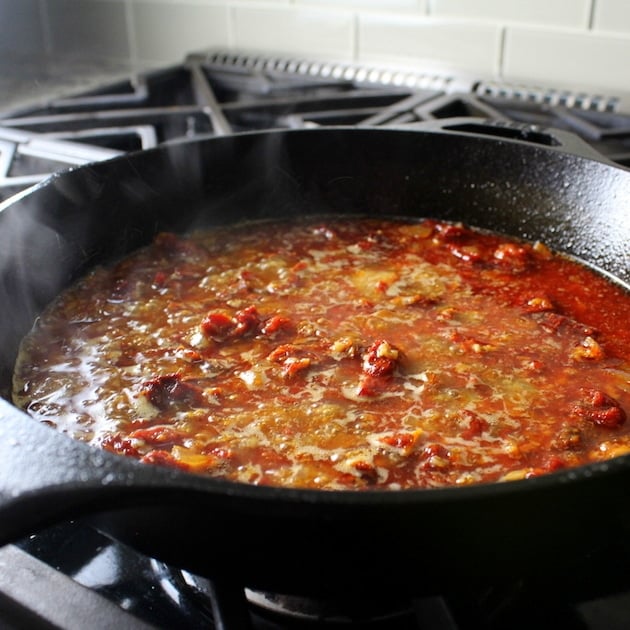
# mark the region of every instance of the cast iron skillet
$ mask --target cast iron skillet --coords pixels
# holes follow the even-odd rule
[[[320,213],[427,216],[456,220],[528,239],[541,239],[554,248],[580,257],[626,284],[630,281],[630,173],[583,149],[582,156],[568,150],[566,137],[508,126],[491,131],[473,121],[449,121],[436,128],[415,129],[336,128],[249,133],[174,144],[62,173],[0,208],[0,382],[6,397],[18,344],[42,307],[73,279],[90,268],[148,242],[157,230],[180,230],[235,221]],[[533,575],[562,576],[612,537],[621,541],[630,534],[630,461],[628,457],[524,481],[459,488],[413,491],[322,492],[247,486],[154,467],[89,448],[31,420],[5,400],[0,400],[0,543],[6,543],[48,524],[88,514],[97,528],[151,556],[193,572],[267,590],[300,594],[365,593],[371,590],[425,593],[488,579]]]

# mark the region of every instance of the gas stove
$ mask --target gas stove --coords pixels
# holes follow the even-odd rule
[[[616,580],[613,586],[596,557],[588,560],[589,575],[572,578],[561,584],[529,579],[509,581],[489,587],[472,584],[467,591],[410,599],[376,601],[350,598],[341,593],[333,600],[318,600],[253,591],[210,581],[154,560],[106,537],[79,520],[50,528],[0,550],[0,627],[11,630],[20,628],[109,629],[116,626],[131,630],[148,630],[152,628],[202,628],[210,630],[261,630],[347,628],[375,630],[528,630],[535,628],[542,630],[626,630],[630,617],[630,585],[620,592]],[[626,552],[619,550],[615,564],[623,571],[630,560]]]
[[[0,201],[60,170],[130,152],[187,139],[265,129],[342,125],[399,126],[455,118],[473,118],[543,129],[552,128],[574,133],[605,157],[622,166],[630,167],[630,106],[619,98],[509,86],[457,76],[427,74],[335,64],[215,52],[190,54],[182,64],[140,74],[99,88],[0,113]]]
[[[191,54],[180,64],[143,73],[84,92],[54,98],[0,113],[0,200],[4,200],[62,170],[132,152],[190,139],[260,130],[342,125],[405,126],[457,120],[461,129],[467,121],[487,121],[499,136],[519,129],[519,137],[544,138],[548,128],[573,134],[598,154],[624,168],[630,168],[630,109],[621,98],[504,85],[464,77],[292,59],[212,51]],[[0,628],[64,628],[174,628],[261,629],[339,627],[439,630],[553,628],[592,630],[626,628],[630,626],[630,581],[609,580],[610,556],[618,575],[625,575],[630,559],[627,551],[605,548],[606,563],[600,558],[585,558],[583,573],[558,586],[541,580],[513,581],[488,588],[472,584],[468,591],[402,601],[358,601],[343,596],[325,601],[258,592],[217,583],[168,566],[109,539],[80,521],[56,525],[0,550]]]

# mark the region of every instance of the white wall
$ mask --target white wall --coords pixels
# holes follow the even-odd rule
[[[485,79],[607,94],[630,93],[630,0],[0,0],[0,47],[15,54],[97,58],[129,62],[131,68],[138,70],[179,62],[191,51],[218,49],[285,55],[315,60],[325,60],[464,73]]]

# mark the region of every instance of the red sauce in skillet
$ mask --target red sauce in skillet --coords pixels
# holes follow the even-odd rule
[[[517,479],[605,459],[630,451],[630,294],[604,277],[538,243],[522,243],[460,225],[428,220],[414,223],[369,219],[322,219],[297,223],[262,223],[220,228],[184,236],[160,233],[154,243],[110,267],[97,269],[51,303],[23,343],[15,370],[14,401],[34,417],[94,446],[142,460],[245,483],[322,489],[423,488]]]

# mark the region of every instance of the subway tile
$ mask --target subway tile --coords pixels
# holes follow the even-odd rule
[[[414,18],[387,14],[365,14],[359,16],[358,43],[358,61],[382,64],[393,63],[421,65],[425,68],[471,71],[486,76],[493,76],[498,69],[501,41],[501,29],[496,25],[477,22],[450,20],[439,20],[423,17]]]
[[[182,61],[188,53],[211,48],[224,48],[228,46],[228,6],[224,3],[203,3],[196,1],[186,2],[134,0],[132,4],[132,22],[136,61],[140,65],[149,65],[162,62],[173,63]]]
[[[292,0],[297,5],[308,5],[327,6],[333,8],[371,9],[384,10],[397,10],[402,9],[407,10],[413,10],[422,13],[426,12],[429,0]]]
[[[0,0],[0,50],[20,54],[40,54],[46,51],[44,26],[41,17],[39,0]]]
[[[65,0],[47,0],[48,19],[51,53],[56,54],[64,54],[117,58],[121,59],[130,57],[130,49],[126,19],[125,5],[123,0]]]
[[[593,26],[594,30],[602,31],[621,32],[630,33],[630,2],[627,0],[598,0],[595,4],[593,19]]]
[[[321,10],[317,8],[247,7],[236,6],[232,10],[234,39],[233,44],[236,49],[276,53],[284,53],[308,56],[317,59],[335,59],[341,61],[351,60],[353,53],[354,31],[354,19],[351,12],[338,10],[332,11]]]
[[[430,0],[430,14],[436,17],[456,17],[507,22],[515,22],[534,23],[547,26],[558,26],[582,28],[587,28],[589,24],[591,0]]]
[[[506,32],[503,66],[503,78],[508,81],[525,82],[572,90],[595,90],[609,95],[616,90],[623,92],[628,92],[628,59],[630,59],[630,36],[603,36],[598,34],[564,30],[540,29],[521,27],[509,27]]]

